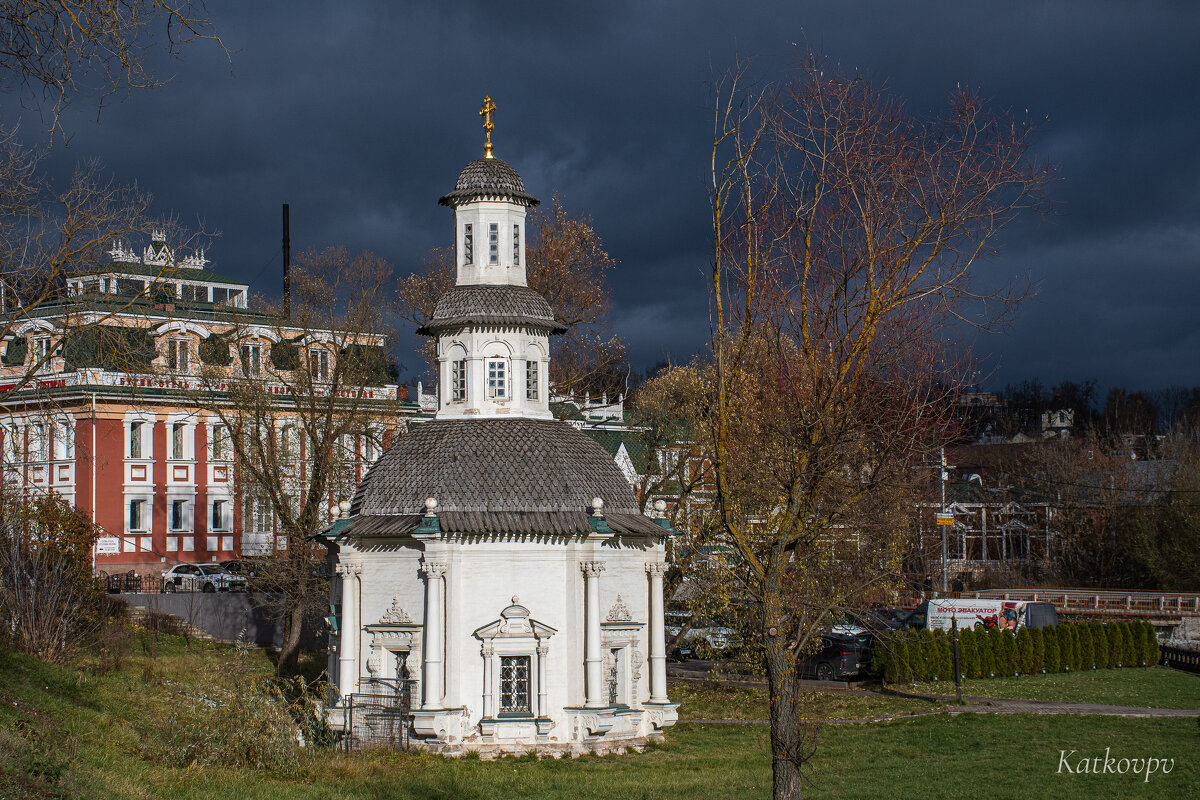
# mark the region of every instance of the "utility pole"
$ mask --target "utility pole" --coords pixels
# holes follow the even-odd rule
[[[289,204],[282,204],[282,227],[283,271],[283,288],[285,315],[290,321],[291,316],[290,267],[290,209]]]
[[[941,531],[941,590],[944,594],[949,590],[948,574],[948,532],[947,528],[953,525],[953,517],[949,514],[946,504],[946,482],[949,475],[949,470],[954,468],[946,463],[944,444],[940,449],[939,468],[939,481],[941,497],[940,506],[937,516],[937,524]]]
[[[942,528],[941,547],[942,589],[943,595],[948,589],[947,581],[948,577],[948,533],[944,524],[938,524]],[[940,449],[939,481],[941,493],[940,513],[943,517],[947,514],[946,503],[946,479],[947,475],[944,445]]]

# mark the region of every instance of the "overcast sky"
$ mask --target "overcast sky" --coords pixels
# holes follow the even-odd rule
[[[628,341],[635,369],[667,357],[685,360],[708,336],[704,270],[711,256],[705,170],[711,122],[709,79],[740,54],[755,57],[757,73],[767,79],[783,76],[806,42],[849,69],[865,70],[903,95],[914,112],[936,111],[958,82],[1038,121],[1037,155],[1058,165],[1054,218],[1029,219],[1003,236],[1001,255],[986,267],[995,278],[1032,276],[1039,291],[1008,330],[977,341],[988,388],[1034,376],[1048,383],[1066,378],[1143,388],[1200,384],[1200,333],[1195,308],[1200,297],[1200,4],[1192,2],[859,3],[741,2],[472,3],[209,2],[208,7],[233,59],[203,43],[161,66],[171,85],[106,105],[99,119],[84,102],[65,121],[74,139],[50,155],[58,172],[77,159],[96,156],[119,177],[153,192],[156,209],[222,233],[209,252],[212,269],[247,280],[256,292],[276,294],[280,283],[280,205],[291,204],[293,251],[336,244],[377,251],[403,272],[413,269],[431,246],[451,244],[451,211],[436,205],[466,163],[482,154],[478,109],[486,92],[497,102],[495,153],[519,169],[530,192],[546,201],[559,191],[570,211],[590,213],[619,266],[612,276],[615,328]],[[27,111],[21,123],[25,140],[36,141],[40,121]],[[8,122],[20,112],[7,103]]]

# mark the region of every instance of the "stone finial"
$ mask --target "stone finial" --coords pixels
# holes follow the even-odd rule
[[[597,496],[592,499],[591,504],[594,516],[601,516],[604,505],[603,499]]]
[[[426,516],[433,516],[438,505],[438,501],[433,497],[428,497],[425,501]]]

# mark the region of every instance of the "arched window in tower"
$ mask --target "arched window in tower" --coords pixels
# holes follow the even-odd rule
[[[469,265],[473,263],[473,227],[471,223],[464,224],[464,264]]]
[[[513,224],[513,266],[519,266],[521,262],[520,257],[520,224]]]
[[[535,401],[539,399],[539,362],[532,358],[526,361],[526,399]]]
[[[498,263],[499,244],[498,223],[489,223],[488,230],[489,254],[489,264],[494,265]]]
[[[465,359],[457,359],[452,362],[451,385],[451,399],[454,401],[465,401],[467,392],[467,372]]]
[[[488,383],[488,397],[498,400],[507,399],[507,387],[506,364],[505,360],[498,358],[488,359],[487,365]]]

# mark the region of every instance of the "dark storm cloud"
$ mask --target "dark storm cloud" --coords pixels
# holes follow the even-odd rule
[[[72,146],[52,155],[60,173],[72,159],[98,155],[115,173],[154,192],[158,211],[204,221],[223,235],[210,251],[214,268],[240,275],[263,294],[278,291],[280,203],[291,203],[294,249],[340,244],[376,250],[406,271],[430,248],[450,242],[450,213],[436,204],[464,164],[481,153],[478,107],[485,91],[497,100],[496,153],[518,167],[530,190],[545,200],[560,191],[569,209],[590,213],[616,259],[614,321],[640,368],[668,355],[680,359],[702,347],[708,332],[704,272],[710,256],[704,167],[710,120],[706,82],[738,54],[753,56],[763,77],[781,76],[807,43],[844,65],[886,80],[916,112],[935,111],[960,81],[1038,123],[1038,156],[1059,165],[1053,218],[1024,221],[1006,234],[1001,255],[986,269],[988,282],[1030,274],[1041,291],[1005,333],[980,339],[991,385],[1036,375],[1049,382],[1070,376],[1143,386],[1200,382],[1194,307],[1200,293],[1200,156],[1194,138],[1200,119],[1200,57],[1194,44],[1200,10],[1188,3],[1051,2],[1008,5],[867,2],[827,8],[795,3],[411,4],[213,3],[209,7],[232,52],[232,71],[215,47],[193,46],[182,61],[163,60],[162,71],[176,74],[171,86],[106,106],[98,125],[86,107],[71,116]],[[39,128],[36,118],[24,118],[26,137]]]

